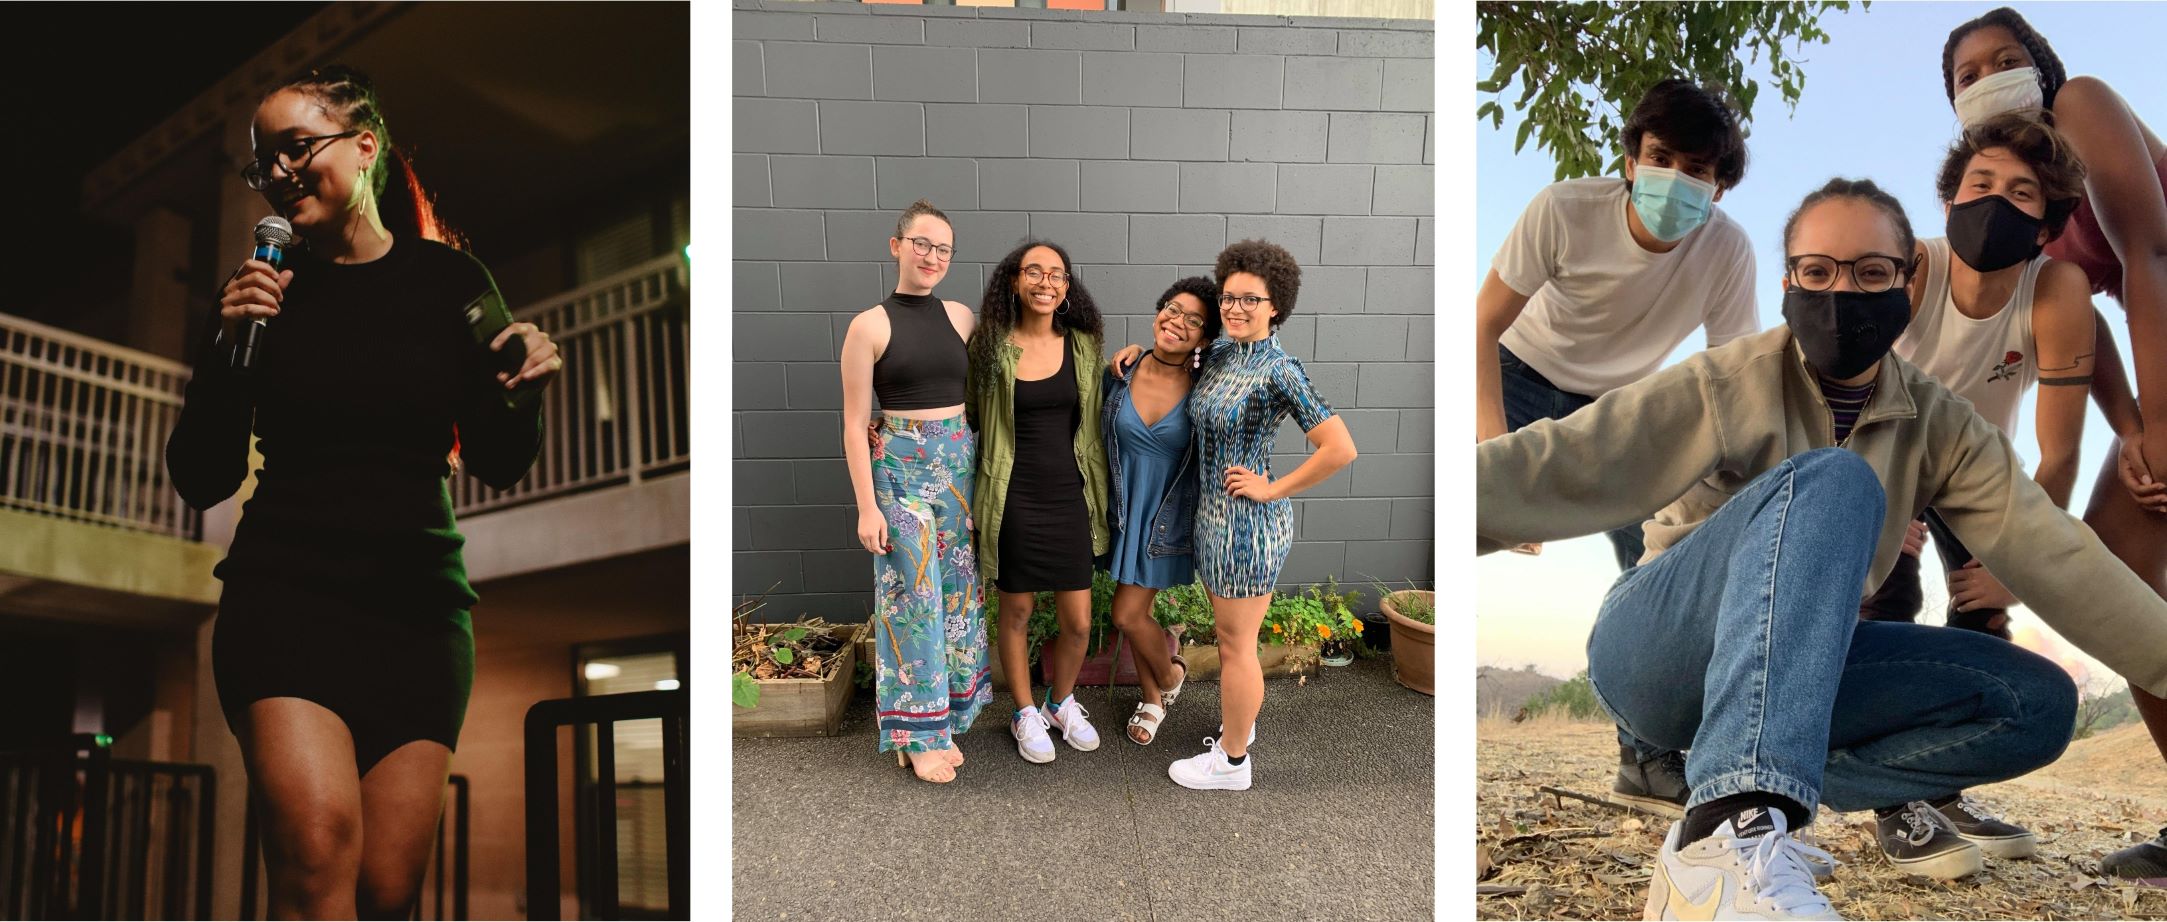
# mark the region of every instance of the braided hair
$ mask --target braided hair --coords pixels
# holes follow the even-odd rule
[[[380,220],[394,235],[433,240],[465,251],[466,239],[439,219],[432,198],[422,187],[405,152],[394,146],[374,84],[364,73],[347,66],[334,64],[313,70],[273,90],[266,97],[291,89],[313,98],[327,115],[348,129],[369,131],[375,134],[384,153],[370,166],[366,178],[372,198],[377,202]],[[386,194],[394,177],[400,186]]]
[[[1823,201],[1835,198],[1849,198],[1863,200],[1879,208],[1889,217],[1898,232],[1905,271],[1909,272],[1915,259],[1916,240],[1912,227],[1900,201],[1869,179],[1847,179],[1839,177],[1831,179],[1822,187],[1807,195],[1786,221],[1782,236],[1787,267],[1790,245],[1802,214]]]
[[[2056,95],[2067,79],[2064,65],[2045,39],[2029,26],[2025,19],[2012,8],[2002,7],[1988,12],[1955,28],[1949,35],[1942,56],[1943,81],[1945,92],[1953,106],[1957,92],[1954,85],[1954,54],[1960,42],[1971,33],[1987,26],[1998,26],[2008,30],[2025,49],[2039,71],[2042,87],[2043,106],[2051,111]]]

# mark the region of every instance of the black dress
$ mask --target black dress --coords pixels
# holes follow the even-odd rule
[[[334,711],[351,731],[361,773],[406,742],[430,739],[455,748],[472,682],[473,642],[468,610],[477,600],[466,578],[446,480],[456,436],[462,466],[493,486],[506,487],[523,477],[540,448],[540,399],[534,390],[507,391],[494,378],[496,356],[474,341],[463,312],[478,299],[501,299],[485,267],[464,253],[429,240],[398,238],[388,254],[365,264],[339,265],[296,251],[284,265],[294,272],[278,317],[270,322],[253,376],[232,373],[213,318],[168,449],[168,466],[182,498],[202,510],[231,497],[247,473],[249,435],[256,434],[263,462],[227,556],[214,571],[224,584],[213,640],[213,668],[223,712],[237,732],[250,703],[269,697],[301,697]]]
[[[1015,456],[1000,526],[998,588],[1008,593],[1091,589],[1093,559],[1090,520],[1075,444],[1081,414],[1073,350],[1064,336],[1061,369],[1049,378],[1033,381],[1017,380],[1014,385]]]

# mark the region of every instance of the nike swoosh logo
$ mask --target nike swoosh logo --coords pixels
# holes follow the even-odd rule
[[[1681,922],[1712,922],[1717,918],[1718,910],[1725,887],[1720,877],[1706,893],[1704,901],[1696,901],[1687,897],[1666,873],[1665,878],[1671,892],[1672,916]]]

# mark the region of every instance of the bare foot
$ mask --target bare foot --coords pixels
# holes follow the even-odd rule
[[[943,750],[934,750],[946,756],[952,766],[959,767],[964,764],[965,758],[958,743],[952,742],[950,748]]]
[[[946,783],[952,781],[956,776],[954,764],[940,751],[906,752],[914,774],[921,780],[933,783]]]

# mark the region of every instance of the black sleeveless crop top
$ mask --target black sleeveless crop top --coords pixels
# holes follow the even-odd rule
[[[873,368],[873,384],[876,397],[882,409],[918,410],[948,407],[964,404],[968,359],[966,345],[952,324],[942,301],[930,295],[909,295],[895,292],[882,302],[891,325],[888,346]]]

